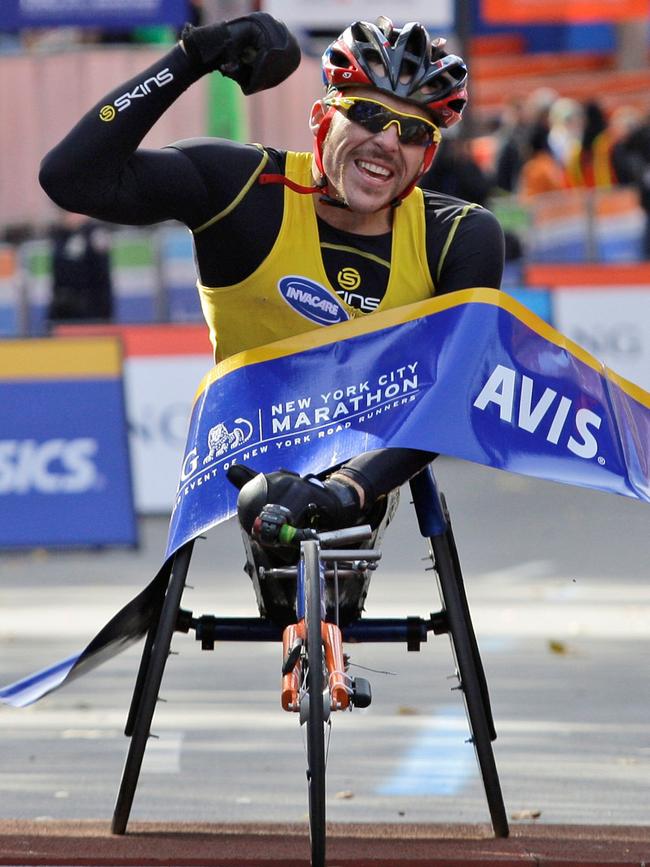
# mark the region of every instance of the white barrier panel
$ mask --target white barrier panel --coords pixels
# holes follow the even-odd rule
[[[204,375],[214,365],[206,327],[201,325],[150,326],[63,326],[56,330],[58,334],[84,333],[120,335],[124,349],[124,379],[135,506],[138,514],[168,514],[172,509],[194,395]]]
[[[554,327],[594,355],[608,367],[646,390],[650,389],[650,263],[620,263],[532,265],[525,269],[524,280],[526,285],[549,289],[551,295],[552,323]]]
[[[379,14],[383,14],[374,0],[357,0],[353,5],[347,0],[304,0],[300,3],[290,0],[266,0],[262,5],[264,10],[286,22],[291,27],[321,28],[328,27],[338,29],[346,26],[355,20],[375,21]],[[435,4],[427,0],[401,0],[392,13],[396,26],[400,26],[408,21],[420,21],[426,25],[434,25],[439,28],[450,29],[453,23],[453,9],[451,0],[441,0]]]
[[[568,288],[558,287],[553,293],[553,320],[556,328],[589,351],[622,376],[638,384],[646,390],[650,390],[650,285],[642,287],[606,286],[591,288]]]

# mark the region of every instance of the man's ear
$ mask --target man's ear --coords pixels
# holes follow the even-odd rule
[[[316,136],[320,127],[320,125],[328,109],[323,100],[318,100],[312,105],[310,113],[310,129],[313,135]]]

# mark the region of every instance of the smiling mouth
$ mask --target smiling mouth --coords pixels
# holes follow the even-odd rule
[[[374,180],[385,181],[392,179],[394,174],[391,170],[385,167],[368,160],[360,159],[354,161],[356,166],[365,176]]]

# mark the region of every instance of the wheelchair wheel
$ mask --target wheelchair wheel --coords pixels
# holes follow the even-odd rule
[[[430,541],[453,654],[460,686],[464,699],[472,743],[474,747],[484,787],[495,837],[507,837],[509,833],[508,821],[492,746],[492,742],[496,737],[491,713],[486,681],[472,624],[464,588],[463,580],[450,522],[447,515],[447,530],[443,535],[431,537]]]
[[[306,669],[306,693],[308,708],[305,721],[307,733],[307,769],[311,855],[311,867],[324,867],[326,842],[326,809],[324,721],[324,702],[323,647],[321,627],[322,617],[320,566],[317,542],[303,542],[306,643],[307,647]]]
[[[142,694],[134,697],[132,708],[137,708],[130,726],[131,738],[112,819],[112,834],[125,834],[136,789],[165,666],[177,620],[178,612],[189,566],[193,544],[191,540],[174,555],[170,577],[153,640],[145,649],[148,658],[142,657],[147,669],[139,673],[136,688],[141,684]]]

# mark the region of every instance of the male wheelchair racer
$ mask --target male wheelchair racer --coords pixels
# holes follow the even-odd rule
[[[259,618],[196,616],[180,608],[194,540],[184,543],[171,560],[166,594],[151,621],[124,734],[131,738],[113,818],[112,831],[120,835],[126,830],[173,631],[195,632],[204,649],[213,649],[215,641],[282,641],[282,707],[296,712],[307,733],[307,772],[312,866],[321,867],[325,862],[325,787],[326,753],[323,739],[333,711],[368,706],[371,700],[370,684],[363,678],[349,676],[343,642],[404,642],[410,650],[419,650],[429,633],[449,635],[456,668],[456,687],[462,694],[495,836],[507,837],[509,828],[492,747],[496,735],[486,681],[472,624],[445,497],[440,494],[430,465],[408,482],[420,532],[428,540],[429,556],[438,584],[441,608],[426,618],[365,618],[362,614],[373,571],[381,556],[378,545],[397,508],[397,491],[386,497],[359,521],[359,506],[332,496],[331,483],[282,471],[265,475],[235,463],[228,471],[229,480],[240,489],[237,506],[246,552],[246,571],[252,580],[260,614]],[[286,498],[292,488],[294,512],[271,500]]]

